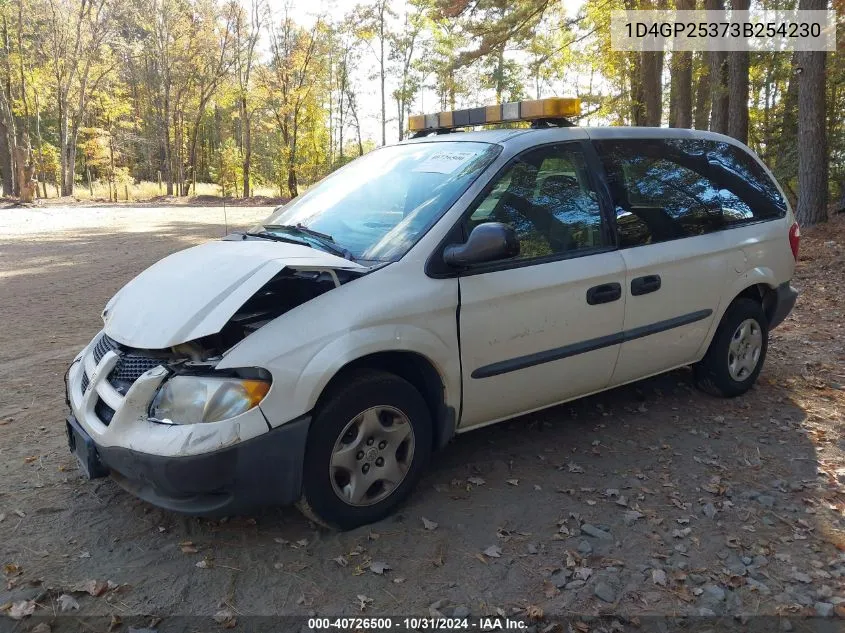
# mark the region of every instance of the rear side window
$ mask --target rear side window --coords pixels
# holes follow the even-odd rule
[[[620,247],[629,247],[700,235],[749,223],[785,217],[786,204],[776,186],[755,159],[738,147],[724,142],[694,139],[637,139],[596,142],[597,147],[604,163],[616,209]]]

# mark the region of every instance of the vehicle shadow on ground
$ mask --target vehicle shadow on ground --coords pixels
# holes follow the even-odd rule
[[[366,596],[367,613],[426,612],[432,602],[466,605],[476,614],[497,607],[539,605],[549,614],[605,609],[665,613],[699,608],[701,600],[691,589],[713,583],[728,588],[714,612],[735,612],[743,606],[772,614],[780,594],[788,590],[793,566],[803,569],[809,533],[835,541],[839,526],[823,506],[827,492],[818,477],[815,446],[804,425],[807,416],[766,366],[759,385],[744,397],[725,401],[696,392],[688,370],[681,370],[462,435],[438,455],[413,495],[391,518],[344,534],[317,529],[291,508],[264,510],[223,521],[179,517],[134,499],[109,480],[82,482],[64,445],[62,376],[66,363],[99,329],[99,312],[112,293],[140,271],[170,252],[219,235],[220,225],[179,222],[151,233],[73,232],[42,241],[0,241],[0,296],[5,326],[0,347],[0,379],[6,383],[0,411],[15,411],[0,435],[0,504],[25,514],[7,522],[9,555],[43,585],[17,586],[0,594],[0,604],[49,585],[57,591],[92,577],[130,586],[120,600],[131,613],[211,614],[228,602],[242,613],[361,613],[360,596]],[[568,589],[550,580],[571,558],[590,571],[583,584]],[[762,577],[768,593],[754,588],[745,558],[767,558]],[[80,600],[83,613],[111,613],[108,602],[87,596]],[[613,587],[614,603],[597,602],[592,592],[599,579]],[[609,538],[586,536],[579,531],[585,522],[608,534]],[[369,563],[385,562],[392,570],[376,575]],[[666,584],[654,583],[653,570],[666,571]],[[791,558],[775,561],[775,553],[786,550]],[[426,530],[422,517],[439,524]],[[20,364],[31,354],[38,361]]]

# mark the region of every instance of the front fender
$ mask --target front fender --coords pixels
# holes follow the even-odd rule
[[[287,312],[248,336],[225,354],[217,368],[262,367],[272,373],[273,383],[261,407],[271,426],[278,426],[311,411],[328,382],[347,364],[368,355],[380,352],[413,352],[427,359],[438,372],[444,385],[446,404],[458,410],[460,394],[460,368],[456,312],[458,300],[457,279],[438,280],[425,277],[417,264],[403,260],[325,293]]]
[[[381,352],[410,352],[418,354],[430,362],[443,380],[446,406],[458,407],[460,373],[457,350],[432,332],[413,325],[385,324],[349,331],[330,341],[310,345],[280,357],[266,368],[274,375],[272,388],[260,406],[271,426],[276,427],[296,418],[312,410],[329,381],[346,365],[363,357]]]
[[[314,356],[303,371],[294,391],[294,400],[307,403],[307,411],[312,408],[330,380],[346,365],[363,357],[381,352],[410,352],[418,354],[430,362],[439,374],[444,384],[446,406],[457,406],[457,395],[459,391],[459,367],[456,348],[448,344],[432,332],[414,325],[394,324],[374,326],[353,331],[327,345]]]

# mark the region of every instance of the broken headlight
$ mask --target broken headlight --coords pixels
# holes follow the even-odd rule
[[[257,406],[270,389],[270,382],[265,380],[245,379],[234,377],[211,377],[183,375],[172,377],[163,384],[157,393],[150,408],[150,416],[159,421],[171,424],[191,424],[222,421],[244,413]]]

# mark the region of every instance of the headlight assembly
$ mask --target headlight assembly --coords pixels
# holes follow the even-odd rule
[[[270,389],[270,381],[232,377],[211,377],[182,375],[170,378],[161,386],[152,403],[150,410],[151,417],[159,421],[171,424],[191,424],[222,421],[239,415],[257,406]]]

